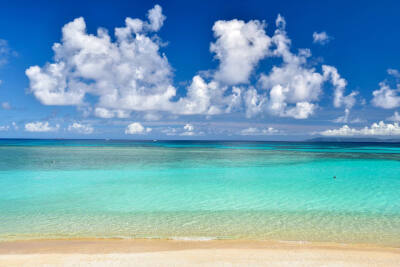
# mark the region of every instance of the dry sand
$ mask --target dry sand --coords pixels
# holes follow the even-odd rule
[[[362,245],[354,245],[315,243],[255,241],[185,241],[163,240],[132,240],[102,239],[88,240],[47,240],[0,242],[0,266],[128,266],[308,266],[400,266],[400,248],[387,248]]]

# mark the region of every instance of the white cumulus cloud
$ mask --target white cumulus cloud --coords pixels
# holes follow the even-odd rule
[[[221,113],[221,110],[217,107],[212,107],[211,104],[212,98],[212,94],[217,95],[220,90],[219,89],[218,85],[214,82],[207,83],[201,76],[197,75],[193,77],[192,82],[188,88],[187,97],[180,99],[172,112],[176,114],[183,114],[187,115],[200,114],[208,114],[212,115]]]
[[[373,95],[372,104],[377,107],[380,107],[385,109],[389,109],[396,108],[400,106],[400,84],[397,85],[397,88],[393,89],[388,85],[384,82],[379,83],[381,89],[373,91]]]
[[[194,130],[194,126],[191,124],[188,124],[184,125],[184,130],[189,131],[193,131]]]
[[[84,134],[89,134],[93,133],[94,129],[92,126],[79,123],[75,122],[68,126],[68,131],[73,132]]]
[[[320,132],[321,135],[328,136],[381,136],[400,135],[400,125],[396,122],[392,124],[388,123],[384,123],[382,120],[378,123],[374,123],[369,127],[359,128],[361,129],[352,128],[347,125],[345,125],[340,128],[336,129],[332,129]]]
[[[233,85],[240,83],[247,83],[250,75],[257,64],[262,59],[267,55],[269,51],[268,49],[271,43],[271,39],[265,32],[265,23],[256,20],[252,20],[246,23],[240,20],[235,19],[228,21],[217,21],[213,27],[214,35],[217,39],[216,42],[211,44],[210,50],[215,53],[215,56],[220,62],[219,68],[215,74],[215,79],[225,84]]]
[[[387,120],[396,122],[400,122],[400,115],[396,110],[393,115],[391,117],[387,118]]]
[[[313,35],[313,43],[317,43],[323,45],[328,43],[332,38],[324,31],[319,33],[318,32],[314,32]]]
[[[379,83],[380,88],[372,93],[373,97],[372,101],[371,101],[374,106],[386,109],[390,109],[399,107],[400,105],[400,83],[398,83],[398,78],[400,78],[400,73],[398,70],[394,69],[388,69],[387,71],[389,75],[390,75],[396,78],[396,88],[391,88],[388,84],[386,80]]]
[[[191,136],[195,135],[194,128],[194,126],[193,125],[188,123],[189,124],[185,124],[183,128],[184,129],[184,133],[183,131],[180,135],[185,136]]]
[[[26,73],[30,81],[30,89],[37,99],[46,105],[83,105],[85,101],[85,96],[90,94],[98,97],[97,109],[96,115],[107,118],[112,116],[103,110],[107,108],[112,114],[116,110],[135,110],[140,111],[153,110],[169,110],[170,98],[176,95],[176,91],[171,82],[172,70],[166,57],[160,53],[157,41],[147,34],[159,30],[165,18],[161,12],[161,7],[157,5],[148,12],[148,22],[137,19],[126,18],[125,27],[115,29],[116,39],[114,43],[105,29],[99,28],[96,35],[86,33],[86,25],[83,18],[77,18],[63,27],[61,43],[55,43],[53,47],[55,63],[47,63],[44,67],[34,66],[27,69]]]
[[[148,133],[152,131],[152,128],[148,128],[143,126],[142,124],[138,122],[134,122],[134,123],[129,124],[125,130],[125,134],[143,134]]]
[[[322,73],[309,66],[307,61],[311,54],[310,49],[302,49],[296,54],[290,51],[291,40],[289,39],[285,30],[285,22],[283,17],[279,16],[276,22],[277,28],[272,38],[272,43],[277,47],[272,52],[273,56],[282,58],[282,66],[273,66],[269,74],[261,74],[259,81],[262,88],[268,92],[259,96],[253,91],[250,98],[247,92],[246,107],[251,111],[246,114],[255,114],[264,110],[272,114],[283,117],[292,117],[298,119],[305,119],[314,113],[318,101],[321,94],[324,83],[329,82],[334,86],[334,107],[340,107],[344,105],[348,109],[354,106],[356,91],[346,96],[344,93],[347,83],[345,79],[341,78],[336,68],[331,66],[325,65],[322,66]]]
[[[245,110],[246,116],[250,117],[265,113],[270,115],[300,119],[305,119],[315,113],[324,84],[331,83],[334,88],[334,107],[343,107],[349,111],[355,102],[356,91],[346,96],[345,89],[347,83],[333,66],[324,65],[320,71],[308,62],[311,55],[310,49],[300,49],[298,53],[291,52],[291,42],[285,31],[286,22],[280,14],[276,20],[276,30],[272,36],[266,34],[264,21],[255,20],[245,21],[235,19],[228,21],[222,20],[216,21],[212,29],[216,40],[210,44],[210,49],[219,63],[215,70],[200,71],[192,79],[185,92],[178,96],[173,81],[173,70],[165,54],[160,51],[161,42],[156,34],[162,27],[166,18],[163,14],[161,6],[155,5],[147,14],[147,19],[126,18],[124,27],[115,28],[113,37],[105,29],[99,28],[96,34],[87,33],[85,18],[78,18],[66,24],[62,29],[61,42],[53,44],[54,60],[42,66],[32,66],[25,70],[30,82],[29,90],[44,105],[74,105],[86,116],[90,113],[98,117],[107,119],[118,118],[127,118],[136,113],[143,115],[143,120],[157,120],[165,112],[176,115],[203,115],[208,116]],[[275,66],[268,73],[255,74],[260,61],[276,57],[282,60],[282,64]],[[249,86],[253,73],[259,83]]]
[[[32,132],[49,132],[58,131],[58,130],[60,126],[59,124],[54,125],[56,126],[51,126],[48,121],[44,122],[38,121],[36,122],[30,122],[25,124],[25,131]]]
[[[322,67],[325,78],[326,79],[330,79],[331,82],[334,87],[334,98],[333,105],[338,108],[345,105],[346,109],[351,109],[354,105],[356,101],[355,96],[359,93],[354,91],[348,95],[344,95],[344,93],[347,83],[347,81],[340,76],[336,68],[331,66],[323,65]]]
[[[77,18],[63,27],[61,42],[53,45],[54,57],[55,61],[42,67],[32,66],[25,71],[30,81],[30,90],[41,103],[47,105],[73,105],[81,107],[93,104],[94,115],[103,118],[124,118],[129,117],[131,111],[155,112],[160,111],[186,115],[199,114],[212,115],[230,111],[234,105],[241,102],[237,99],[241,91],[232,89],[232,94],[226,94],[227,87],[221,86],[215,81],[206,82],[201,76],[194,76],[192,83],[187,89],[186,97],[180,97],[177,102],[171,99],[176,96],[176,89],[172,83],[172,69],[165,55],[161,53],[158,39],[154,33],[160,29],[165,19],[160,6],[156,6],[148,12],[148,21],[129,18],[125,19],[125,27],[115,29],[115,42],[105,29],[99,28],[96,35],[86,33],[86,24],[83,18]],[[257,38],[257,31],[264,32],[256,22],[253,26],[245,26],[248,39]],[[87,103],[84,98],[89,95],[96,96],[99,100],[95,103]]]

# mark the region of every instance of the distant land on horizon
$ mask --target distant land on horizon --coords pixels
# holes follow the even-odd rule
[[[305,140],[308,142],[386,142],[395,143],[400,142],[400,139],[383,139],[377,138],[359,137],[318,137],[314,138]]]

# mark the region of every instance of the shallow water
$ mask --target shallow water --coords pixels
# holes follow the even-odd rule
[[[279,142],[194,142],[184,141],[152,142],[81,140],[0,140],[0,239],[99,237],[202,239],[246,239],[316,241],[348,243],[369,243],[400,247],[400,144],[378,143],[305,143]]]

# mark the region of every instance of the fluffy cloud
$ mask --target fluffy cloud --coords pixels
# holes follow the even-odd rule
[[[68,126],[68,131],[73,132],[84,134],[89,134],[93,133],[94,129],[92,126],[79,123],[75,122],[74,123]]]
[[[304,119],[308,118],[312,113],[313,115],[316,105],[305,101],[306,102],[297,102],[295,106],[291,108],[286,110],[286,112],[285,116],[292,117],[296,119]]]
[[[124,118],[129,117],[131,111],[142,111],[149,112],[162,111],[185,115],[202,114],[211,115],[230,111],[234,105],[241,103],[238,99],[241,92],[237,89],[232,89],[232,94],[226,95],[227,86],[220,86],[216,81],[206,82],[201,76],[195,76],[191,84],[187,89],[186,97],[182,97],[175,102],[171,99],[176,96],[176,90],[172,83],[172,69],[165,55],[159,52],[160,47],[156,38],[151,33],[159,30],[165,19],[160,6],[156,5],[148,14],[148,22],[137,19],[126,18],[124,27],[115,29],[116,42],[112,41],[106,30],[99,28],[96,35],[86,33],[86,25],[83,18],[79,18],[65,25],[62,31],[63,35],[61,43],[55,43],[53,47],[55,63],[47,63],[44,67],[32,66],[25,71],[30,81],[30,90],[41,103],[47,105],[70,105],[83,106],[89,104],[85,102],[85,97],[90,94],[99,98],[95,104],[94,115],[103,118]],[[263,31],[255,21],[248,26],[243,25],[246,38],[254,39]],[[213,49],[218,54],[222,53],[218,47],[218,40]],[[219,32],[221,39],[224,34]],[[258,41],[254,40],[255,44],[259,45]],[[215,26],[217,32],[220,27]]]
[[[147,15],[149,22],[143,21],[139,19],[126,18],[126,25],[129,27],[123,28],[118,28],[116,34],[120,36],[129,37],[131,33],[132,32],[137,33],[149,31],[159,31],[162,26],[166,18],[162,13],[162,9],[159,5],[155,5],[152,9],[149,10]]]
[[[207,83],[203,78],[198,75],[193,77],[192,82],[188,88],[187,97],[185,98],[181,98],[178,102],[175,109],[171,111],[176,114],[183,114],[187,115],[200,114],[207,114],[212,115],[221,113],[221,110],[217,107],[211,107],[212,95],[218,93],[219,87],[215,82]]]
[[[393,115],[394,116],[392,116],[388,118],[387,119],[387,120],[396,122],[400,122],[400,115],[396,110]]]
[[[356,93],[344,94],[346,82],[332,66],[323,66],[321,72],[309,65],[308,58],[312,55],[309,49],[301,49],[297,54],[290,51],[291,40],[287,37],[284,18],[279,15],[276,21],[276,31],[271,37],[266,34],[264,21],[252,20],[246,22],[241,20],[217,21],[212,28],[216,40],[209,46],[219,63],[216,69],[198,73],[193,78],[185,93],[178,97],[172,80],[173,70],[164,54],[160,52],[160,41],[156,34],[163,24],[165,20],[161,7],[157,5],[148,12],[146,20],[126,18],[124,27],[116,28],[113,39],[105,29],[99,28],[96,35],[87,33],[84,18],[77,18],[63,27],[61,42],[53,44],[54,62],[41,66],[32,66],[25,71],[30,83],[30,91],[44,105],[75,105],[87,115],[91,112],[98,117],[107,119],[116,118],[128,118],[134,111],[144,115],[146,121],[159,118],[164,111],[176,115],[212,115],[229,113],[245,109],[246,116],[250,117],[265,113],[278,116],[305,119],[314,113],[317,108],[323,85],[329,81],[335,89],[334,107],[344,107],[349,110],[354,105]],[[252,75],[261,60],[272,57],[281,58],[283,63],[279,66],[273,66],[269,73],[258,75],[258,85],[248,86]]]
[[[191,124],[188,124],[184,125],[184,130],[189,131],[193,131],[194,130],[194,126]]]
[[[255,135],[271,135],[279,133],[279,130],[275,129],[276,128],[270,127],[265,129],[261,129],[253,127],[249,127],[251,128],[244,129],[240,131],[240,135],[246,135],[244,136]]]
[[[388,109],[396,108],[400,106],[400,84],[398,84],[396,89],[391,89],[389,85],[388,85],[384,82],[379,83],[381,89],[373,91],[373,96],[372,103],[374,106],[383,108]]]
[[[216,42],[211,44],[210,50],[215,53],[215,57],[220,61],[219,67],[214,76],[216,80],[228,85],[232,85],[242,83],[247,83],[250,75],[257,63],[267,55],[269,51],[268,49],[271,43],[271,38],[264,31],[265,26],[262,22],[255,20],[250,21],[246,23],[243,21],[234,19],[229,21],[217,21],[213,27],[214,35],[217,39]]]
[[[337,118],[335,122],[347,123],[349,120],[350,112],[351,108],[355,105],[356,101],[355,97],[359,94],[356,90],[347,95],[344,94],[347,83],[346,79],[341,78],[336,68],[331,66],[323,65],[322,67],[325,78],[330,80],[335,89],[334,90],[334,98],[333,103],[334,107],[339,108],[343,106],[345,107],[345,114]]]
[[[30,89],[37,99],[46,105],[83,105],[85,101],[85,96],[90,94],[99,97],[95,114],[99,116],[108,118],[118,110],[135,110],[139,111],[156,110],[168,110],[171,97],[175,96],[176,90],[171,84],[172,70],[166,57],[159,52],[159,46],[156,40],[147,34],[160,29],[165,18],[161,12],[161,7],[157,5],[147,13],[149,22],[129,18],[125,19],[125,27],[115,29],[116,40],[114,43],[105,29],[99,28],[96,35],[86,33],[86,25],[83,18],[78,18],[63,27],[61,43],[55,43],[53,47],[55,62],[47,64],[43,67],[33,66],[27,69],[26,73],[30,81]]]
[[[195,127],[191,124],[185,124],[183,128],[184,130],[184,132],[179,135],[186,136],[191,136],[195,135],[194,128]]]
[[[60,127],[59,124],[54,125],[56,126],[51,126],[48,121],[44,122],[36,121],[38,122],[34,122],[26,123],[25,126],[25,131],[32,132],[47,132],[58,131],[59,127]]]
[[[125,130],[125,134],[143,134],[151,132],[153,130],[150,128],[146,128],[141,124],[137,122],[135,122],[130,124],[129,124]]]
[[[324,131],[319,134],[327,136],[381,136],[396,135],[400,135],[400,126],[396,122],[392,124],[388,123],[387,124],[382,121],[378,123],[373,123],[370,127],[366,127],[359,129],[352,128],[346,125],[338,129],[333,129]]]
[[[250,118],[257,115],[263,112],[268,103],[267,98],[265,95],[258,94],[257,90],[255,88],[251,87],[244,94],[244,104],[246,108],[246,117]]]
[[[315,32],[313,34],[313,43],[317,43],[323,45],[327,43],[331,40],[331,37],[324,31],[319,33]]]
[[[383,108],[388,109],[396,108],[400,106],[400,83],[396,82],[396,88],[392,88],[388,85],[386,80],[379,83],[380,89],[378,90],[373,91],[373,97],[372,101],[371,101],[374,106]],[[394,69],[388,69],[387,71],[389,75],[393,76],[396,80],[397,82],[400,77],[400,74],[398,70]]]
[[[312,102],[317,102],[322,92],[322,87],[325,82],[330,82],[334,88],[334,106],[339,107],[343,105],[350,109],[354,104],[356,91],[347,96],[343,95],[347,83],[338,73],[335,67],[324,65],[322,67],[322,73],[318,72],[315,68],[309,67],[307,61],[311,54],[310,49],[300,49],[297,54],[291,53],[290,48],[291,41],[287,36],[285,29],[285,21],[280,15],[276,21],[277,29],[272,38],[272,42],[277,48],[271,52],[273,56],[282,58],[283,62],[281,66],[274,66],[269,74],[261,74],[259,81],[262,88],[266,90],[268,94],[259,96],[253,91],[250,96],[247,93],[246,106],[250,114],[255,114],[264,110],[275,115],[283,117],[292,117],[298,119],[304,119],[313,114],[317,105]]]
[[[356,101],[355,96],[359,93],[354,91],[345,97],[344,93],[345,89],[347,82],[345,79],[341,78],[336,68],[331,66],[323,65],[322,67],[324,76],[326,80],[330,79],[331,82],[335,89],[334,92],[334,98],[333,105],[338,108],[345,105],[346,109],[351,109],[354,105]]]

